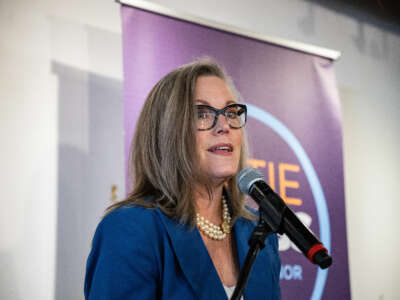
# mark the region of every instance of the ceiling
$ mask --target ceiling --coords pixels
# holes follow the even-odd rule
[[[352,14],[356,11],[362,11],[372,16],[374,16],[386,22],[395,24],[400,25],[400,0],[307,0],[319,5],[324,6],[342,13]]]

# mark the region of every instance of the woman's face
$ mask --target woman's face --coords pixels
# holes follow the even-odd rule
[[[197,130],[197,151],[199,156],[200,166],[203,175],[206,175],[212,182],[219,183],[224,181],[230,177],[236,175],[238,168],[241,153],[242,137],[242,129],[234,129],[230,127],[224,115],[220,114],[214,127],[208,130],[201,131]],[[211,106],[217,109],[222,109],[231,104],[236,103],[232,94],[225,82],[225,81],[215,76],[200,76],[197,80],[195,90],[195,105],[206,105]]]

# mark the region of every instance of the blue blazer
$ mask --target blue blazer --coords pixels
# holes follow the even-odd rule
[[[88,258],[84,291],[86,300],[175,299],[184,300],[195,299],[227,299],[225,291],[197,228],[192,229],[187,225],[180,224],[163,214],[158,208],[148,209],[138,206],[127,206],[116,209],[105,217],[99,224],[93,239],[92,249]],[[273,300],[280,299],[279,277],[280,269],[280,261],[278,253],[278,244],[276,235],[269,235],[265,246],[256,259],[244,293],[244,300],[259,299],[268,299]],[[238,219],[235,223],[233,228],[240,267],[242,267],[249,248],[248,240],[256,224],[244,219]]]

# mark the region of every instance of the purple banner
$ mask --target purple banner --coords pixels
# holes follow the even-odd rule
[[[281,275],[282,299],[350,299],[345,215],[341,119],[340,106],[332,64],[330,60],[222,31],[122,5],[124,76],[125,110],[125,148],[128,155],[135,124],[145,99],[153,85],[168,72],[201,56],[211,56],[226,68],[249,108],[249,117],[247,129],[252,157],[250,164],[262,171],[271,186],[297,214],[302,221],[316,234],[328,249],[333,259],[333,265],[324,272],[308,262],[286,236],[281,236],[279,241],[282,264]]]

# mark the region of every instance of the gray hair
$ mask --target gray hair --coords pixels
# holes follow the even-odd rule
[[[118,207],[126,205],[138,205],[150,208],[158,207],[168,216],[182,222],[188,222],[194,226],[195,214],[194,189],[195,183],[202,183],[210,190],[207,180],[198,173],[198,160],[196,148],[196,134],[197,130],[195,115],[194,95],[197,78],[201,76],[217,76],[226,82],[237,102],[240,100],[240,95],[235,88],[231,79],[215,61],[209,58],[201,58],[172,71],[165,76],[153,87],[146,100],[137,123],[135,134],[131,146],[129,164],[129,171],[132,182],[133,189],[126,199],[111,206],[107,209],[107,213]],[[236,178],[232,177],[225,184],[225,189],[228,194],[232,210],[232,220],[242,217],[253,220],[254,216],[245,207],[245,196],[241,194],[237,186]],[[239,170],[245,167],[248,159],[247,152],[247,139],[243,127],[243,138],[239,166]]]

